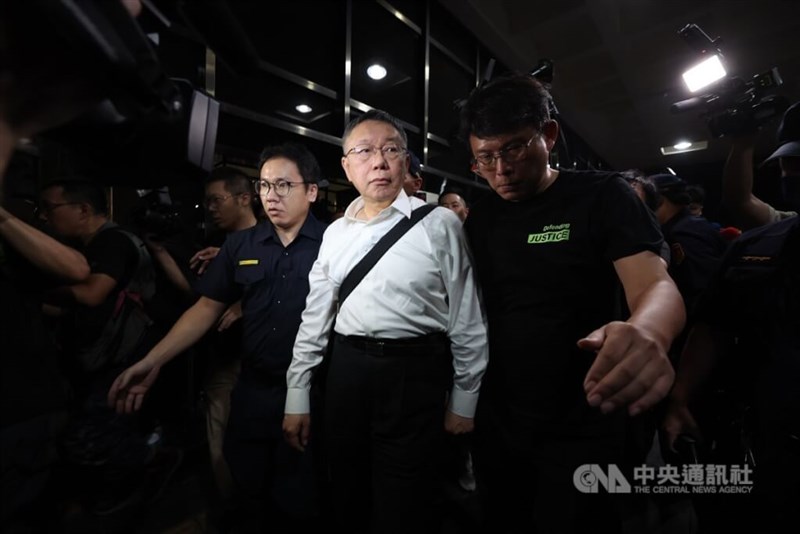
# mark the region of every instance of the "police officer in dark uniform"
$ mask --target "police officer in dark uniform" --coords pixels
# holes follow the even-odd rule
[[[122,412],[138,409],[147,390],[155,379],[161,365],[201,338],[231,303],[242,300],[243,354],[241,374],[231,396],[231,409],[223,450],[240,497],[239,523],[244,530],[312,532],[316,506],[310,452],[297,452],[284,441],[281,427],[286,393],[286,372],[292,357],[292,349],[309,288],[308,274],[317,256],[325,227],[309,211],[317,196],[320,171],[316,158],[304,147],[295,143],[266,148],[262,154],[260,177],[255,186],[270,221],[229,235],[197,287],[201,297],[181,318],[167,335],[144,359],[121,374],[109,392],[109,400]]]
[[[691,201],[691,197],[687,189],[688,183],[673,174],[658,174],[649,177],[648,181],[653,184],[656,194],[656,204],[655,213],[666,241],[670,248],[670,260],[668,271],[675,282],[684,300],[690,325],[693,310],[699,295],[707,286],[710,279],[718,267],[719,262],[727,247],[727,243],[716,228],[704,218],[693,216],[688,207]]]
[[[794,215],[742,234],[731,246],[708,292],[700,300],[697,310],[697,321],[683,353],[664,426],[672,442],[681,434],[697,434],[710,429],[699,426],[693,415],[701,408],[706,384],[711,378],[729,377],[725,383],[735,404],[747,407],[736,419],[745,422],[737,426],[737,460],[747,458],[752,466],[755,497],[744,502],[727,499],[722,512],[711,518],[711,528],[721,532],[742,527],[765,532],[783,531],[800,519],[797,504],[800,500],[800,399],[800,224],[800,218]],[[779,158],[783,178],[786,182],[784,202],[791,207],[800,205],[800,107],[796,104],[787,111],[778,132],[779,147],[767,161]],[[731,503],[738,509],[733,522],[720,525],[730,515]]]

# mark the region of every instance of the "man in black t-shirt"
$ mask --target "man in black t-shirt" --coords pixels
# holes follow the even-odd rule
[[[56,347],[42,315],[42,277],[47,273],[63,281],[80,281],[89,275],[89,265],[80,254],[20,220],[0,206],[0,344],[2,355],[0,359],[0,469],[2,475],[0,525],[2,531],[26,531],[46,528],[47,516],[54,511],[40,506],[47,504],[41,502],[52,466],[56,459],[56,438],[64,426],[66,415],[66,391],[56,363]],[[0,201],[2,197],[2,169],[0,169]]]
[[[50,294],[51,301],[65,309],[63,350],[65,363],[72,367],[71,381],[76,393],[76,404],[73,417],[65,434],[64,443],[67,459],[74,465],[85,471],[88,491],[93,500],[92,511],[99,514],[111,513],[144,497],[139,490],[145,487],[144,466],[155,458],[156,450],[148,445],[144,434],[133,416],[119,417],[105,404],[106,393],[117,373],[133,361],[121,359],[121,354],[95,350],[107,322],[120,304],[121,292],[128,289],[132,280],[142,281],[154,277],[152,262],[142,243],[121,230],[108,219],[105,191],[101,186],[81,179],[51,181],[42,191],[39,209],[40,214],[57,235],[81,243],[92,272],[85,281],[59,287]],[[147,347],[147,340],[127,356],[135,361]],[[170,465],[180,461],[175,458],[169,458]]]
[[[631,418],[650,408],[668,393],[674,374],[665,352],[684,324],[683,302],[658,255],[663,240],[653,216],[619,175],[596,172],[557,171],[548,166],[549,154],[558,137],[558,124],[549,118],[547,91],[527,75],[510,75],[475,89],[462,109],[462,127],[474,157],[473,168],[497,192],[472,208],[466,225],[485,299],[489,324],[490,358],[476,418],[476,470],[481,494],[486,497],[487,527],[494,531],[531,530],[567,532],[589,530],[613,531],[621,529],[623,503],[599,490],[577,469],[585,464],[616,464],[621,468],[638,460],[627,449]],[[621,282],[631,314],[625,321],[615,315],[617,286]],[[509,483],[509,476],[521,478],[518,483]]]

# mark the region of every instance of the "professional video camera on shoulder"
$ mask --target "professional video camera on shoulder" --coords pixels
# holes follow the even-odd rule
[[[788,107],[790,101],[781,95],[769,94],[783,83],[777,68],[772,68],[762,73],[754,75],[750,80],[728,75],[723,65],[723,55],[720,48],[721,41],[719,37],[712,40],[697,24],[688,24],[678,32],[691,47],[699,51],[705,59],[700,63],[685,72],[683,78],[690,92],[694,93],[704,89],[709,92],[688,99],[673,103],[669,111],[673,113],[701,110],[701,117],[706,118],[710,134],[716,138],[731,135],[739,135],[754,131],[774,117],[779,117]]]

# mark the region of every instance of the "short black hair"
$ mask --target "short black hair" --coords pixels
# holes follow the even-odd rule
[[[231,167],[218,167],[213,170],[205,181],[205,185],[220,181],[224,182],[225,190],[232,194],[239,195],[247,193],[253,193],[253,179],[241,170]]]
[[[88,204],[96,215],[108,215],[108,198],[104,187],[97,183],[82,177],[69,177],[65,178],[56,179],[46,183],[42,188],[42,191],[56,187],[60,187],[66,202],[83,203]]]
[[[692,200],[687,190],[687,183],[679,177],[668,173],[662,173],[653,175],[647,177],[647,181],[652,183],[659,197],[658,205],[661,205],[661,199],[665,198],[674,204],[681,206],[688,206]]]
[[[258,167],[259,171],[267,161],[277,158],[285,158],[295,163],[302,178],[308,184],[318,184],[321,176],[321,170],[318,161],[311,151],[304,145],[298,143],[288,142],[278,145],[273,145],[265,147],[261,153]]]
[[[689,184],[686,188],[686,193],[688,194],[690,199],[690,203],[704,204],[705,196],[705,191],[702,185],[696,184]]]
[[[550,117],[549,107],[550,95],[546,88],[534,78],[526,74],[514,72],[479,86],[472,91],[460,112],[460,138],[466,142],[471,135],[481,138],[493,137],[531,127],[540,133]]]
[[[466,199],[465,192],[460,188],[452,186],[447,186],[440,195],[438,200],[438,204],[441,205],[445,196],[449,194],[455,194],[459,196],[464,201],[465,207],[469,207]]]

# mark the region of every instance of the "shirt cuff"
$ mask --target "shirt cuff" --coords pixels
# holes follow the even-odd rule
[[[287,391],[285,406],[285,414],[306,414],[310,413],[310,401],[309,390],[304,388],[289,388]]]
[[[457,415],[468,418],[474,418],[475,413],[479,396],[478,392],[473,393],[469,393],[455,387],[453,387],[449,400],[448,410]]]

